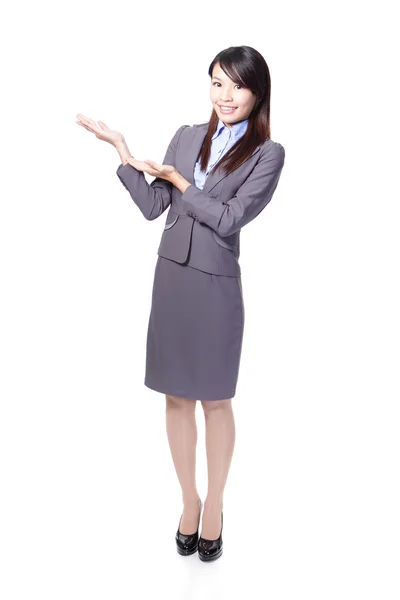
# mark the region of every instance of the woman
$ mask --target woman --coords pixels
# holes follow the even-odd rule
[[[178,552],[184,556],[196,552],[202,560],[214,560],[222,555],[223,495],[235,443],[235,425],[231,402],[236,390],[244,329],[244,307],[239,263],[240,229],[260,213],[270,201],[278,183],[285,159],[285,152],[282,145],[270,139],[270,78],[268,66],[260,53],[247,45],[222,50],[210,64],[212,114],[209,122],[193,126],[183,125],[177,130],[170,143],[162,165],[150,160],[141,161],[132,157],[121,134],[80,114],[77,123],[116,147],[121,159],[117,174],[146,219],[153,220],[169,208],[156,263],[147,339],[145,385],[166,395],[166,418],[168,439],[178,478],[182,488],[184,508],[175,538]],[[199,398],[205,413],[208,472],[208,493],[204,505],[201,536],[197,535],[203,505],[196,488],[195,468],[197,435],[195,409]],[[150,185],[146,180],[144,172],[156,178]]]

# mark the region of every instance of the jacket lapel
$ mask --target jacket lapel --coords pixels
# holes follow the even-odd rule
[[[195,186],[194,173],[195,165],[207,132],[208,123],[193,128],[193,138],[189,149],[186,155],[186,162],[187,172],[185,178]],[[225,178],[228,174],[224,172],[222,168],[218,167],[213,174],[212,172],[206,177],[203,189],[204,192],[210,192],[221,180]],[[261,148],[260,144],[244,162],[245,162],[254,156]]]

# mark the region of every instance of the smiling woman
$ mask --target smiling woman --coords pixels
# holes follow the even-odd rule
[[[214,560],[222,555],[222,519],[223,493],[233,453],[235,431],[231,400],[235,396],[241,358],[245,314],[239,258],[241,229],[257,217],[271,200],[278,184],[285,160],[285,148],[270,138],[270,78],[268,66],[259,52],[248,46],[239,46],[220,51],[209,66],[212,112],[208,122],[194,125],[180,125],[171,139],[162,163],[132,157],[122,134],[79,114],[79,124],[116,148],[121,160],[116,174],[147,221],[152,221],[169,209],[157,253],[147,334],[144,385],[165,395],[168,438],[183,495],[184,509],[176,535],[177,551],[184,556],[197,550],[200,560]],[[201,401],[206,418],[207,438],[208,494],[204,507],[202,536],[193,530],[198,526],[200,499],[195,485],[196,432],[194,409],[197,400]],[[145,180],[144,172],[156,177],[150,184]]]

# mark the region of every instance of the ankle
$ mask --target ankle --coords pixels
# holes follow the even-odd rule
[[[210,510],[222,510],[223,508],[223,498],[219,497],[212,497],[207,496],[204,502],[204,508]]]
[[[188,494],[184,494],[182,497],[183,503],[184,505],[188,505],[199,504],[200,500],[201,500],[199,494],[196,492]]]

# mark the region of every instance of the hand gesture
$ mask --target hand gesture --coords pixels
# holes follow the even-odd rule
[[[79,112],[76,116],[78,120],[75,122],[94,134],[99,139],[107,142],[114,146],[118,142],[122,142],[124,139],[123,135],[117,131],[111,130],[106,124],[101,121],[96,122],[80,113]]]
[[[170,181],[171,176],[176,172],[175,167],[170,165],[165,165],[159,164],[153,161],[149,160],[140,161],[130,156],[127,160],[129,164],[139,171],[144,171],[150,175]]]

